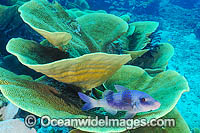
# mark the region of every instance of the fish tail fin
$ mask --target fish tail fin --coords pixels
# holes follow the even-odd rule
[[[80,92],[78,92],[79,97],[84,101],[87,102],[83,105],[82,109],[83,111],[87,111],[93,108],[98,107],[97,104],[97,100],[94,99]]]

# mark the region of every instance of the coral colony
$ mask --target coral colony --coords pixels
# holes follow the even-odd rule
[[[41,36],[38,41],[34,41],[29,37],[23,37],[13,38],[9,40],[6,46],[6,51],[13,56],[8,59],[16,58],[20,61],[20,65],[24,67],[22,73],[14,73],[4,68],[0,67],[0,102],[0,110],[2,115],[0,125],[0,132],[4,130],[20,132],[41,132],[42,128],[39,121],[42,116],[48,116],[56,119],[89,118],[103,118],[106,116],[110,119],[146,119],[148,124],[151,119],[168,118],[174,118],[176,121],[176,127],[139,127],[129,130],[125,127],[116,126],[112,127],[85,127],[81,126],[71,127],[67,127],[58,129],[51,127],[47,128],[45,132],[56,131],[60,130],[73,133],[80,132],[137,132],[167,132],[172,133],[184,132],[190,132],[187,124],[184,120],[175,106],[184,92],[188,92],[189,88],[187,80],[176,71],[167,69],[168,63],[175,51],[172,45],[162,41],[157,30],[160,23],[153,21],[142,21],[130,22],[130,15],[117,16],[102,10],[96,11],[89,10],[89,4],[84,0],[69,1],[69,4],[65,1],[64,5],[72,8],[70,9],[64,9],[58,2],[43,0],[27,0],[28,2],[22,1],[18,1],[14,11],[20,12],[19,20],[30,29],[29,33],[36,32],[35,36]],[[26,115],[32,115],[38,120],[36,124],[30,127],[24,126]],[[0,5],[0,14],[12,8]],[[35,72],[35,77],[28,75]],[[29,70],[29,74],[24,74],[23,72]],[[79,10],[78,7],[80,7],[86,10]],[[10,112],[9,116],[6,112]]]

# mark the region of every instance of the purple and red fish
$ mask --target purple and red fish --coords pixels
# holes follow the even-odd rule
[[[96,100],[80,92],[78,94],[81,99],[86,102],[82,108],[83,111],[87,111],[93,108],[98,107],[103,107],[105,111],[110,113],[113,115],[117,114],[117,111],[127,111],[125,115],[125,118],[133,118],[136,114],[137,113],[141,112],[145,112],[158,109],[159,108],[161,104],[149,95],[146,93],[136,90],[130,90],[127,88],[119,85],[115,85],[115,89],[117,90],[117,93],[112,92],[114,91],[108,90],[104,91],[102,99]]]

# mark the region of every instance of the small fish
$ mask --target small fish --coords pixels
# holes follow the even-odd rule
[[[144,112],[145,112],[158,109],[159,108],[161,104],[149,95],[143,92],[136,90],[130,90],[127,88],[119,85],[115,85],[115,89],[117,90],[117,93],[112,92],[114,91],[108,90],[104,91],[102,99],[96,100],[80,92],[78,94],[81,99],[86,102],[82,108],[83,111],[87,111],[93,108],[98,107],[103,107],[105,111],[110,113],[113,115],[117,114],[117,111],[127,111],[125,115],[125,119],[132,118],[137,114],[135,113]]]

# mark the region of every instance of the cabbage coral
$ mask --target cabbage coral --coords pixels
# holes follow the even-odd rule
[[[4,69],[0,69],[1,73],[0,80],[0,87],[1,91],[6,98],[21,109],[34,114],[40,117],[44,115],[48,115],[52,118],[86,118],[89,116],[94,117],[96,116],[103,117],[107,115],[111,118],[123,118],[124,113],[120,112],[113,116],[102,110],[81,111],[83,103],[76,93],[81,91],[86,92],[91,92],[95,87],[100,95],[102,90],[98,90],[99,86],[104,85],[104,89],[114,90],[113,86],[117,84],[125,86],[131,89],[139,90],[148,93],[160,102],[162,106],[158,109],[150,112],[145,112],[137,114],[133,119],[140,119],[144,118],[149,121],[152,118],[160,118],[172,111],[180,98],[183,92],[189,91],[188,83],[184,77],[174,71],[166,70],[167,63],[173,54],[173,47],[169,44],[164,43],[157,45],[158,49],[154,49],[153,54],[151,49],[145,48],[150,42],[149,35],[157,29],[159,23],[150,21],[142,22],[137,22],[129,24],[119,17],[110,14],[102,13],[92,13],[84,15],[75,19],[70,16],[58,3],[51,4],[44,0],[33,0],[18,8],[23,20],[46,39],[39,43],[33,41],[20,38],[15,38],[10,40],[7,45],[7,51],[16,56],[22,64],[46,75],[34,81],[30,76],[21,75],[17,75]],[[75,127],[83,131],[98,132],[119,132],[126,131],[126,127]],[[49,84],[50,77],[55,81]],[[64,83],[64,87],[59,85]],[[151,56],[147,55],[151,52]]]

